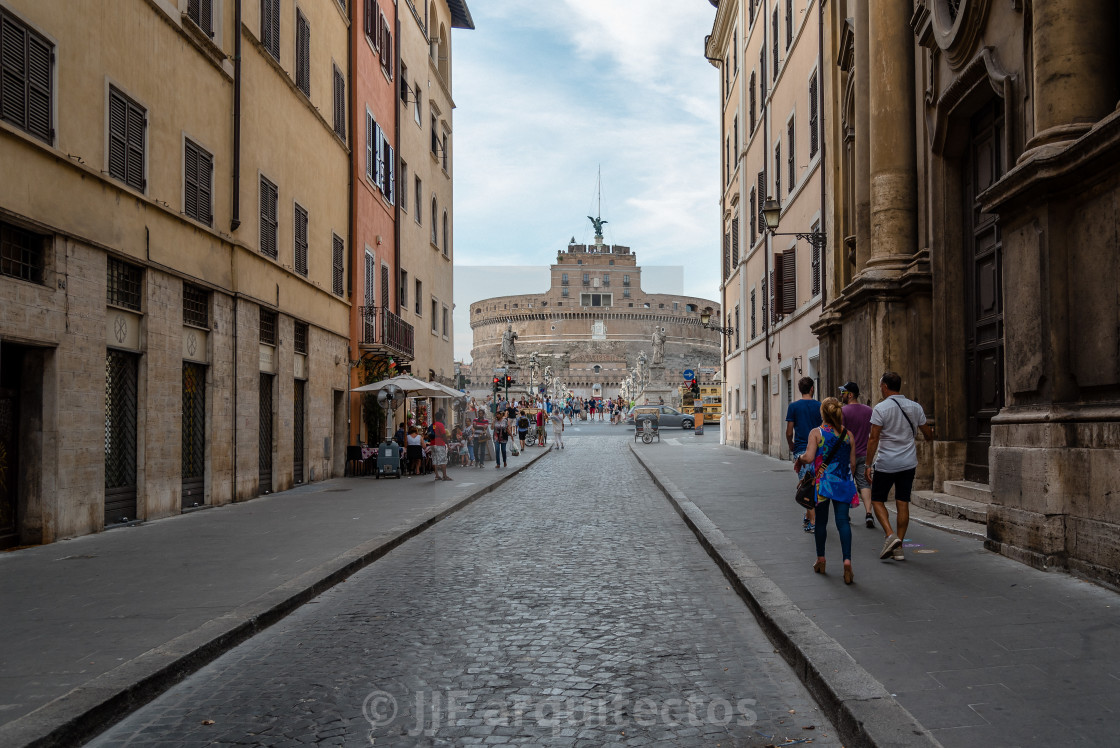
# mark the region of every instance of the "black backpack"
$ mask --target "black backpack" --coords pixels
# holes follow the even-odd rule
[[[520,430],[527,430],[529,427],[529,420],[526,416],[522,415],[518,419],[517,423]]]

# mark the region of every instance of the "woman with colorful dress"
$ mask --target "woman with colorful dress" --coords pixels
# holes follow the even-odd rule
[[[846,584],[852,584],[854,577],[851,564],[851,530],[849,516],[850,509],[859,504],[859,496],[853,477],[856,461],[851,436],[843,426],[842,407],[837,398],[825,398],[821,405],[822,425],[810,432],[805,452],[798,459],[798,467],[813,462],[816,473],[816,512],[815,535],[817,559],[813,567],[814,572],[824,574],[826,565],[825,552],[828,514],[831,509],[835,514],[835,523],[841,541],[844,569],[843,577]],[[823,462],[829,456],[827,464]]]

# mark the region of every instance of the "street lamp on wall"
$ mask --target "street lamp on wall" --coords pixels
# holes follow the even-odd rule
[[[823,231],[807,232],[781,233],[777,232],[781,216],[781,203],[769,196],[763,204],[762,211],[764,223],[767,231],[773,236],[794,236],[799,239],[807,241],[816,248],[823,248],[826,244],[826,236]]]
[[[714,330],[721,333],[722,335],[729,336],[734,334],[736,330],[733,326],[724,327],[717,325],[712,325],[711,320],[713,315],[713,311],[711,307],[705,307],[700,313],[701,326],[707,329]]]

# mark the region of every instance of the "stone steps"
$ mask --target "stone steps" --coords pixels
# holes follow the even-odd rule
[[[928,511],[944,515],[951,518],[965,520],[984,525],[987,521],[988,504],[944,493],[938,493],[931,491],[914,491],[912,495],[912,503]]]
[[[962,499],[985,504],[991,504],[991,490],[989,485],[972,481],[944,481],[943,486],[943,493]]]

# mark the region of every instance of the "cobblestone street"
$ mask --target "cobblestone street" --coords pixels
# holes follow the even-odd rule
[[[627,450],[628,430],[595,425],[567,432],[567,450],[553,453],[493,493],[417,537],[187,679],[95,740],[93,745],[467,745],[471,744],[763,746],[811,737],[814,745],[839,745],[832,728],[718,570]]]

